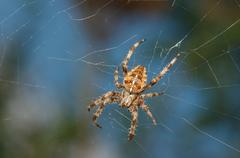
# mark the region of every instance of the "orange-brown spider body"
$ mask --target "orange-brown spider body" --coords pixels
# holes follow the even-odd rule
[[[131,93],[140,93],[142,91],[146,84],[147,78],[146,68],[143,66],[139,66],[141,65],[137,66],[127,73],[124,79],[124,80],[123,84],[126,90]]]
[[[147,75],[146,68],[140,65],[135,67],[131,70],[128,70],[128,63],[131,57],[135,50],[144,40],[144,38],[133,45],[130,49],[127,55],[122,63],[123,79],[123,83],[118,82],[118,66],[114,73],[114,80],[115,86],[119,89],[124,89],[121,91],[109,91],[101,96],[97,99],[92,101],[92,103],[88,105],[88,110],[98,105],[99,106],[97,110],[94,114],[92,119],[94,123],[97,127],[101,127],[97,122],[97,120],[103,111],[107,104],[115,103],[119,104],[122,108],[127,108],[131,114],[131,125],[129,129],[129,135],[128,140],[132,140],[135,135],[136,127],[137,129],[138,111],[139,108],[146,112],[147,115],[151,118],[154,125],[156,125],[156,121],[151,112],[148,105],[144,104],[144,99],[156,96],[162,95],[164,93],[151,93],[143,94],[144,91],[150,88],[158,82],[170,69],[176,62],[180,54],[179,54],[169,62],[169,64],[164,67],[163,70],[148,83],[147,83]]]

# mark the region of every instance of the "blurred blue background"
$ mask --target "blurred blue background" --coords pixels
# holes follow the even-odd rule
[[[240,4],[238,0],[187,1],[147,0],[143,1],[115,0],[84,0],[80,1],[74,0],[32,0],[0,0],[0,158],[21,157],[27,158],[44,157],[98,158],[141,157],[163,157],[167,158],[184,157],[214,157],[222,158],[229,157],[236,158],[240,157],[240,109],[239,105],[240,77]],[[177,63],[165,77],[148,92],[157,92],[166,91],[163,96],[152,98],[146,101],[158,122],[158,126],[153,126],[145,113],[139,110],[139,124],[135,140],[130,143],[127,139],[130,115],[126,109],[121,109],[117,104],[109,105],[98,120],[104,129],[98,129],[91,124],[92,113],[87,113],[87,106],[91,100],[110,90],[115,89],[113,81],[113,73],[116,66],[120,65],[131,46],[141,38],[147,38],[146,42],[137,49],[129,64],[130,68],[140,64],[147,67],[149,80],[154,76],[180,51],[181,56]]]

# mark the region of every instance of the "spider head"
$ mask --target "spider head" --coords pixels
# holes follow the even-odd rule
[[[140,93],[143,89],[146,84],[147,79],[146,68],[144,66],[138,65],[140,66],[137,66],[127,73],[127,74],[124,78],[124,82],[123,84],[126,90],[131,93]]]

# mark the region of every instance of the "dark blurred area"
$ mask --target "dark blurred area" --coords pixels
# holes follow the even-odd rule
[[[33,1],[23,0],[1,0],[0,5],[0,158],[9,158],[68,157],[73,158],[108,158],[133,157],[144,158],[157,157],[174,158],[201,157],[236,158],[240,157],[240,109],[239,105],[240,73],[240,2],[236,0],[193,1],[189,0],[180,1],[154,0],[85,0],[78,1],[56,0]],[[87,112],[87,106],[91,100],[110,90],[114,90],[113,75],[115,67],[120,65],[132,44],[143,38],[147,38],[146,42],[137,49],[129,64],[130,69],[139,64],[147,67],[149,80],[159,72],[177,53],[182,54],[174,68],[153,88],[148,91],[155,92],[165,91],[165,95],[153,98],[146,101],[157,120],[158,126],[153,126],[145,113],[139,110],[139,124],[135,139],[131,143],[127,139],[130,114],[124,109],[115,104],[107,106],[99,121],[103,129],[96,128],[91,122],[92,114]]]

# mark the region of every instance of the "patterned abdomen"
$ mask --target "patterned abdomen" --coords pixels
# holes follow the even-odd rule
[[[146,68],[143,66],[138,66],[136,67],[127,73],[127,74],[124,79],[124,83],[123,83],[125,87],[125,89],[131,93],[137,93],[141,92],[143,88],[146,84],[147,79]]]

